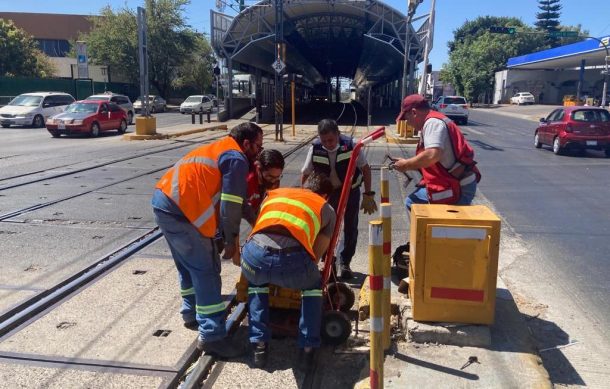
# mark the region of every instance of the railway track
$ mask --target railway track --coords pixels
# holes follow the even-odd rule
[[[0,339],[6,335],[19,330],[19,326],[48,312],[56,307],[57,303],[109,274],[119,265],[162,237],[160,232],[156,226],[145,231],[136,238],[104,255],[85,268],[6,312],[0,316]],[[185,363],[167,387],[211,387],[216,377],[221,374],[224,364],[207,355],[200,356],[195,347],[190,347],[193,351],[184,359]],[[26,213],[81,196],[116,184],[161,171],[172,166],[171,165],[146,171],[110,184],[101,186],[58,199],[29,206],[0,215],[0,222]],[[246,312],[246,304],[236,302],[235,292],[227,297],[226,303],[230,314],[227,320],[227,327],[230,335],[238,328]],[[167,147],[133,156],[121,158],[80,169],[79,171],[92,170],[111,164],[188,146],[191,143]],[[286,158],[309,145],[316,136],[315,134],[292,147],[283,154]],[[304,388],[316,387],[318,365],[304,379]],[[20,186],[32,184],[45,180],[57,179],[78,171],[71,171],[15,185]],[[353,135],[357,122],[357,112],[353,105],[345,104],[339,118],[348,110],[347,105],[351,105],[354,113],[354,122],[349,129],[349,133]],[[217,136],[207,137],[203,141],[211,141],[227,134]],[[1,190],[11,189],[4,186]]]

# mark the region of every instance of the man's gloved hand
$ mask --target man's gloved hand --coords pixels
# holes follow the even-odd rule
[[[240,254],[239,243],[236,239],[235,244],[229,244],[225,245],[225,249],[222,258],[226,260],[231,259],[234,265],[239,266],[240,266]]]
[[[363,195],[360,209],[362,209],[365,214],[367,214],[371,215],[377,211],[377,206],[374,197],[375,193],[373,192],[364,192]]]

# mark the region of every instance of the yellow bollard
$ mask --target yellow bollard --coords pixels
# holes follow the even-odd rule
[[[386,167],[381,167],[380,194],[381,199],[381,203],[384,203],[389,202],[389,189],[388,168]]]
[[[383,325],[383,348],[387,351],[390,347],[390,326],[391,304],[391,236],[392,232],[391,213],[391,203],[386,202],[381,204],[380,208],[383,234],[383,245],[382,249],[383,263],[382,269],[383,273],[382,309]]]
[[[382,312],[383,267],[382,246],[382,221],[369,221],[369,271],[370,293],[370,389],[383,389],[383,371],[384,355],[382,334],[384,326]]]

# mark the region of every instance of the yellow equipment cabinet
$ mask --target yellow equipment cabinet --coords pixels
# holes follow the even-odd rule
[[[409,292],[412,305],[413,320],[421,321],[452,322],[482,324],[491,324],[494,320],[496,281],[498,265],[500,219],[485,206],[412,205],[411,215],[409,281]]]

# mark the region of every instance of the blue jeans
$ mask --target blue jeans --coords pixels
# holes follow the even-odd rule
[[[270,338],[269,321],[269,293],[268,284],[271,283],[285,288],[298,289],[302,291],[301,316],[299,323],[299,333],[298,344],[300,348],[320,346],[320,336],[322,305],[321,276],[317,266],[305,249],[300,248],[295,251],[285,252],[261,246],[250,239],[243,247],[241,261],[242,273],[249,282],[248,295],[248,310],[250,343],[268,342]]]
[[[412,204],[429,204],[428,198],[427,191],[425,187],[421,187],[412,192],[405,200],[405,205],[408,212],[410,212]],[[470,205],[475,197],[477,185],[476,181],[475,181],[467,185],[461,187],[461,195],[459,201],[454,205]]]
[[[185,321],[197,320],[200,337],[205,341],[209,342],[222,339],[226,336],[224,303],[221,295],[220,258],[212,239],[203,237],[193,224],[188,221],[185,216],[162,209],[155,207],[156,203],[161,207],[166,204],[166,200],[159,196],[166,196],[161,192],[156,190],[152,202],[155,219],[167,241],[178,272],[182,298],[182,304],[180,312]]]
[[[356,250],[358,234],[359,211],[360,199],[360,187],[351,189],[345,211],[343,221],[343,232],[344,234],[343,249],[340,254],[338,259],[340,264],[349,266]],[[338,206],[340,195],[340,190],[338,189],[330,196],[328,202],[336,211]]]

